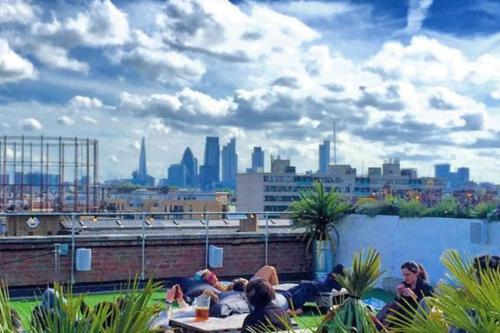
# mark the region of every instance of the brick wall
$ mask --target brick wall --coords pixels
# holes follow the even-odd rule
[[[52,282],[55,277],[53,248],[55,243],[72,243],[69,236],[55,236],[53,237],[31,237],[19,239],[9,238],[0,239],[0,279],[5,279],[10,287],[31,286],[42,286]],[[76,283],[108,282],[127,281],[141,272],[141,240],[134,236],[77,236],[76,248],[92,248],[92,270],[88,272],[75,272]],[[146,262],[145,269],[146,277],[153,277],[157,279],[163,279],[186,276],[191,276],[195,271],[204,267],[205,259],[205,241],[204,236],[189,235],[172,237],[155,235],[147,238],[145,253]],[[262,234],[224,234],[226,235],[210,235],[210,243],[224,248],[224,267],[215,270],[219,276],[236,276],[251,275],[265,263],[265,244]],[[311,268],[311,257],[305,253],[305,246],[295,235],[285,234],[270,234],[269,239],[268,263],[277,267],[278,272],[299,275],[309,274]],[[71,265],[70,246],[70,254],[61,257],[60,281],[69,282]]]

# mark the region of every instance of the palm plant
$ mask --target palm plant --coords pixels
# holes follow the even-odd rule
[[[10,305],[10,301],[9,296],[7,290],[4,286],[0,280],[0,333],[12,333],[16,332],[16,328],[12,319],[13,310]]]
[[[70,291],[66,291],[60,286],[56,285],[55,289],[57,297],[51,310],[44,310],[43,314],[37,317],[30,323],[24,323],[25,332],[40,333],[148,333],[153,332],[149,327],[152,319],[160,310],[160,305],[151,302],[154,293],[159,290],[159,285],[149,281],[143,289],[139,289],[139,284],[136,279],[131,285],[122,300],[121,304],[109,303],[84,311],[84,295],[74,296]],[[12,311],[10,305],[7,288],[0,286],[0,333],[14,333],[18,332],[12,323],[11,316]]]
[[[365,256],[363,251],[354,254],[352,268],[353,269],[345,270],[345,276],[336,276],[337,280],[342,287],[347,289],[349,296],[338,308],[330,311],[325,317],[317,332],[320,333],[348,333],[352,332],[365,333],[375,333],[377,330],[373,320],[374,315],[362,301],[361,299],[364,294],[375,286],[376,281],[382,275],[381,266],[381,257],[379,253],[369,248]]]
[[[315,182],[313,186],[313,190],[308,190],[301,193],[299,200],[292,202],[289,208],[291,218],[294,222],[293,229],[304,228],[305,230],[303,236],[307,243],[307,250],[310,246],[312,241],[317,240],[329,240],[333,242],[330,236],[332,230],[336,233],[338,241],[339,235],[336,226],[339,222],[347,213],[351,211],[352,207],[343,195],[333,191],[325,192],[322,182]]]
[[[441,261],[447,269],[449,281],[439,286],[436,296],[427,300],[427,304],[431,311],[426,311],[422,308],[413,316],[398,315],[390,318],[397,327],[396,332],[409,333],[446,333],[452,328],[460,329],[469,333],[483,333],[487,332],[500,333],[500,269],[473,270],[473,261],[469,258],[463,258],[456,250],[449,250],[442,256]]]

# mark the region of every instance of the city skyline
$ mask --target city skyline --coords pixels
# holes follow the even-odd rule
[[[88,137],[100,141],[101,179],[126,178],[136,169],[142,136],[148,141],[148,173],[157,178],[164,177],[165,167],[182,160],[181,148],[191,147],[193,155],[203,158],[205,136],[219,136],[221,144],[237,138],[240,173],[250,166],[253,146],[262,146],[267,155],[290,157],[299,171],[317,170],[317,149],[320,142],[332,139],[331,124],[335,120],[337,128],[338,163],[349,163],[356,167],[375,165],[396,156],[424,174],[432,175],[434,164],[447,163],[471,167],[471,179],[500,183],[500,132],[497,128],[500,118],[500,11],[497,2],[487,1],[344,1],[200,1],[124,1],[52,2],[17,0],[4,3],[0,23],[0,135],[31,135]]]

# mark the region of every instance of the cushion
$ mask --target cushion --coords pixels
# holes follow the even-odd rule
[[[243,292],[231,291],[223,292],[219,294],[220,299],[218,303],[212,303],[210,310],[210,316],[217,317],[225,317],[230,316],[235,314],[239,314],[250,313],[250,308],[246,298]]]
[[[204,290],[210,290],[218,294],[220,291],[204,281],[197,281],[192,278],[184,278],[179,281],[179,283],[184,294],[184,298],[187,303],[191,304],[194,300],[194,299],[202,294]]]

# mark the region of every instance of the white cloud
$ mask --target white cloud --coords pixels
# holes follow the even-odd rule
[[[22,0],[3,0],[0,7],[0,23],[10,23],[14,22],[20,24],[29,24],[33,19],[35,15],[35,11],[33,7],[27,2]]]
[[[500,100],[500,88],[499,88],[495,90],[490,93],[490,95],[493,99]]]
[[[36,71],[33,65],[27,60],[21,57],[11,49],[8,42],[0,38],[0,83],[16,81],[26,79],[31,79],[36,77]]]
[[[62,124],[63,125],[73,125],[75,123],[73,119],[67,116],[62,116],[57,119],[58,123]]]
[[[113,62],[118,63],[126,67],[133,68],[147,77],[163,83],[168,83],[175,80],[181,83],[187,81],[198,81],[205,72],[205,67],[202,62],[192,59],[181,53],[172,51],[150,49],[138,47],[130,51],[125,51],[117,50],[111,57]]]
[[[42,125],[37,119],[33,118],[28,118],[21,121],[21,125],[23,129],[23,130],[30,131],[38,131],[42,129],[43,127]]]
[[[332,20],[331,19],[337,16],[355,10],[348,2],[340,2],[310,1],[301,1],[279,2],[274,5],[274,8],[291,16],[312,19],[323,18]]]
[[[70,107],[76,110],[81,110],[98,109],[103,107],[103,104],[101,100],[97,98],[95,98],[84,96],[77,95],[72,98],[71,99],[68,103]]]
[[[135,114],[141,116],[154,116],[163,118],[167,118],[171,117],[175,119],[191,122],[195,120],[194,117],[204,117],[215,118],[227,116],[232,109],[232,102],[228,99],[215,99],[209,95],[187,88],[185,88],[175,95],[161,94],[153,94],[148,96],[138,95],[127,93],[122,93],[120,98],[121,104],[121,109],[131,111]]]
[[[116,155],[109,155],[108,158],[112,163],[118,163],[120,161]]]
[[[89,69],[89,65],[85,63],[68,57],[68,51],[63,48],[54,46],[47,44],[38,44],[32,47],[33,53],[39,61],[45,64],[50,67],[70,70],[74,71],[87,73]]]
[[[66,48],[72,48],[81,45],[96,47],[112,45],[122,45],[129,39],[129,27],[126,14],[121,11],[109,0],[94,0],[87,9],[77,14],[76,17],[70,18],[61,23],[56,17],[50,23],[38,22],[33,25],[32,31],[33,35],[44,38],[56,45]]]
[[[14,158],[14,152],[12,148],[8,147],[7,146],[6,151],[7,158],[12,159]]]
[[[180,48],[214,56],[224,60],[242,62],[258,60],[262,57],[272,55],[276,48],[291,50],[319,37],[318,33],[299,20],[295,18],[278,13],[264,6],[252,3],[248,4],[247,12],[243,12],[239,7],[225,0],[204,1],[200,0],[190,0],[188,1],[170,1],[166,6],[164,12],[157,16],[157,23],[162,32],[165,41]]]
[[[88,116],[83,116],[82,119],[83,121],[88,123],[91,124],[98,124],[98,122],[95,118]]]
[[[417,32],[421,29],[423,22],[427,15],[428,10],[432,4],[434,0],[409,0],[409,7],[407,17],[407,26],[405,30],[408,34],[413,34]]]
[[[167,134],[170,132],[170,129],[161,121],[162,120],[157,118],[150,121],[147,126],[148,129],[157,133],[160,134],[166,135]]]

